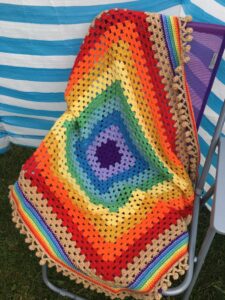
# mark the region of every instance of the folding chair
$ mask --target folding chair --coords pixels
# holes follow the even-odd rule
[[[179,286],[169,289],[162,294],[165,296],[176,296],[185,292],[183,300],[188,300],[200,272],[206,256],[216,233],[221,234],[225,234],[225,219],[223,215],[225,208],[225,202],[223,198],[225,191],[225,185],[222,183],[225,175],[225,137],[221,136],[223,125],[225,121],[225,102],[224,102],[215,130],[204,166],[197,182],[195,192],[195,197],[189,247],[189,268],[183,281]],[[197,127],[199,128],[209,94],[211,90],[215,77],[225,46],[225,27],[216,25],[192,22],[188,25],[193,28],[193,39],[191,43],[190,61],[186,66],[187,79],[189,86]],[[198,222],[200,205],[204,205],[213,194],[214,200],[210,221],[210,225],[198,255],[196,257],[196,243]],[[218,146],[218,161],[216,179],[215,184],[206,192],[204,192],[204,187],[211,163],[213,154]],[[42,276],[45,283],[50,289],[59,294],[75,300],[82,300],[83,298],[77,296],[63,289],[57,287],[49,281],[47,273],[47,267],[45,264],[42,268]]]

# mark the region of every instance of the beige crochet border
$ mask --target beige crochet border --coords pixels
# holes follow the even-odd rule
[[[172,285],[172,281],[178,280],[179,276],[183,275],[188,268],[188,253],[187,253],[173,265],[165,275],[161,279],[150,292],[146,293],[123,291],[116,294],[96,284],[92,283],[84,278],[78,274],[74,274],[64,267],[55,261],[49,256],[38,242],[36,238],[30,231],[27,227],[19,213],[16,205],[14,201],[11,193],[12,193],[13,186],[11,186],[9,195],[10,201],[12,208],[12,219],[15,224],[16,228],[19,229],[20,233],[26,236],[25,241],[29,245],[29,249],[36,252],[35,253],[39,260],[39,264],[42,265],[47,264],[49,268],[55,267],[57,272],[61,272],[63,275],[68,277],[73,280],[78,284],[82,283],[85,288],[89,288],[99,293],[103,293],[113,299],[119,298],[123,299],[128,296],[132,296],[134,299],[141,300],[159,300],[163,297],[159,291],[161,289],[166,290]],[[179,230],[181,225],[179,221],[178,221],[177,225],[172,225],[170,229],[165,234],[160,237],[163,239],[167,239],[174,235],[174,229],[177,227]],[[187,226],[191,219],[191,216],[188,216],[186,222]],[[100,283],[104,283],[104,281],[99,280]]]
[[[162,29],[161,19],[159,14],[145,13],[148,15],[147,20],[149,23],[149,30],[152,34],[150,39],[153,43],[153,49],[155,52],[155,57],[158,61],[157,67],[160,69],[159,73],[162,77],[162,83],[166,85],[164,89],[167,93],[167,97],[176,123],[176,137],[177,135],[176,144],[177,152],[180,159],[184,165],[186,170],[194,183],[196,179],[196,171],[199,163],[198,142],[196,133],[197,131],[195,126],[194,116],[192,120],[193,112],[191,106],[188,100],[188,92],[185,85],[185,79],[184,64],[189,61],[188,53],[190,50],[190,45],[187,43],[192,40],[192,29],[187,27],[187,23],[191,21],[191,17],[178,18],[182,43],[181,60],[181,65],[177,67],[175,71],[176,75],[174,76],[170,63],[169,56]]]

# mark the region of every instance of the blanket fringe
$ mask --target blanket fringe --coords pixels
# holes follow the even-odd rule
[[[173,89],[175,90],[177,101],[177,107],[179,118],[181,121],[181,127],[183,130],[183,134],[186,145],[186,150],[189,156],[188,161],[189,161],[189,165],[187,170],[194,184],[195,183],[197,166],[199,163],[199,158],[197,153],[192,149],[195,149],[194,144],[198,143],[197,137],[193,134],[193,130],[190,124],[191,123],[190,116],[194,117],[190,102],[185,100],[190,98],[188,93],[188,89],[185,83],[185,65],[190,59],[189,54],[191,47],[188,43],[193,39],[192,35],[193,29],[187,26],[192,19],[191,15],[180,19],[180,26],[182,46],[181,57],[181,65],[175,69],[175,75],[173,79]],[[188,105],[185,104],[188,103]]]
[[[11,192],[14,186],[10,186],[9,198],[12,208],[12,220],[15,224],[15,227],[19,230],[21,234],[25,235],[25,243],[29,244],[28,248],[32,251],[34,251],[39,260],[39,264],[42,266],[46,264],[50,268],[55,267],[57,272],[59,272],[73,280],[78,284],[82,283],[84,287],[89,289],[94,290],[99,293],[103,293],[108,296],[112,299],[120,298],[121,299],[131,296],[138,300],[159,300],[163,297],[159,290],[163,291],[167,290],[172,284],[172,282],[176,280],[181,276],[185,274],[185,272],[188,268],[188,254],[186,254],[171,267],[168,271],[155,286],[152,290],[147,293],[143,293],[132,291],[126,291],[126,290],[116,293],[111,292],[105,288],[101,288],[97,285],[87,280],[83,277],[77,273],[76,274],[70,271],[60,264],[54,261],[45,251],[40,245],[35,236],[31,234],[31,233],[24,222],[18,211]],[[190,218],[188,218],[187,222],[190,222]]]
[[[169,56],[162,30],[159,29],[162,27],[161,22],[160,15],[149,13],[146,20],[149,22],[149,30],[152,34],[150,38],[153,44],[152,48],[155,53],[155,57],[158,61],[157,66],[160,70],[159,73],[162,78],[162,82],[165,86],[164,90],[167,92],[166,98],[169,99],[169,104],[175,123],[177,140],[176,143],[177,151],[180,155],[180,159],[184,165],[186,170],[189,174],[192,181],[194,183],[196,176],[196,171],[199,160],[198,152],[193,152],[193,145],[198,144],[197,137],[193,131],[191,124],[196,122],[191,122],[190,117],[193,113],[191,105],[187,99],[190,99],[187,86],[186,86],[184,65],[190,60],[188,53],[189,53],[191,47],[188,43],[192,40],[192,29],[186,25],[192,20],[191,15],[183,18],[179,18],[179,28],[180,30],[179,35],[181,38],[181,51],[179,52],[180,60],[180,65],[174,70],[175,74],[172,73],[172,69],[170,63]],[[158,47],[155,45],[161,45],[160,50],[157,51]]]

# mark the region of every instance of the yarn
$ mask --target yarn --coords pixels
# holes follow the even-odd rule
[[[65,94],[68,109],[56,122],[39,147],[23,166],[18,180],[9,192],[13,210],[13,219],[22,234],[26,234],[30,249],[35,250],[41,264],[48,264],[55,267],[65,275],[113,298],[124,298],[131,295],[136,299],[160,299],[162,290],[168,289],[172,281],[184,274],[188,266],[188,225],[191,219],[194,195],[194,188],[199,160],[199,153],[196,130],[184,68],[191,31],[186,27],[188,19],[119,9],[104,12],[93,21],[76,59]]]

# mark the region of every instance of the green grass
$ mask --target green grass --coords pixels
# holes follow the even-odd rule
[[[27,158],[33,153],[32,149],[14,146],[5,154],[0,156],[0,300],[6,300],[10,299],[17,300],[49,300],[53,299],[55,300],[66,299],[50,291],[43,283],[41,277],[41,270],[36,257],[28,248],[24,241],[24,238],[15,227],[11,220],[11,210],[8,199],[8,186],[14,183],[17,178],[22,165]],[[191,299],[197,300],[216,299],[221,300],[225,299],[225,237],[221,236],[216,236],[205,263],[196,286],[193,292]],[[61,276],[54,269],[50,271],[50,277],[54,283],[69,289],[71,291],[89,300],[105,300],[109,298],[89,290],[84,289],[81,285],[77,285],[68,279]],[[202,241],[209,222],[209,212],[205,209],[201,210],[198,246]]]

